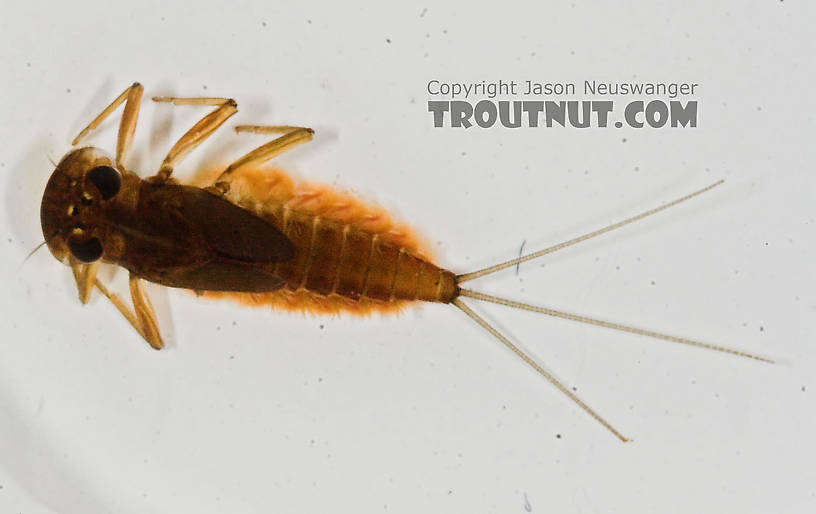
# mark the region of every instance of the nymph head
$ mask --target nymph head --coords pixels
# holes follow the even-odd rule
[[[84,147],[72,151],[65,155],[56,167],[47,184],[43,195],[40,214],[43,233],[48,248],[57,259],[69,265],[69,256],[80,262],[90,263],[103,258],[106,226],[102,222],[103,210],[107,204],[115,199],[122,186],[122,174],[110,157],[100,150],[92,147]]]

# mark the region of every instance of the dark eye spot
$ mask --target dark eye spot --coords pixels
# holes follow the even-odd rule
[[[98,238],[93,237],[85,240],[80,240],[73,238],[69,238],[67,244],[70,251],[73,256],[80,261],[88,263],[93,262],[101,258],[103,251],[101,244]]]
[[[118,171],[112,167],[103,165],[92,168],[86,175],[86,180],[92,183],[99,191],[103,199],[107,200],[113,197],[119,192],[121,185],[121,177]]]

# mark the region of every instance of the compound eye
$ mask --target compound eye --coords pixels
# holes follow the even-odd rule
[[[122,178],[119,172],[114,167],[103,165],[92,168],[86,175],[86,180],[90,181],[98,189],[104,200],[108,200],[117,194],[120,190]]]
[[[68,249],[74,257],[80,261],[87,263],[91,263],[100,259],[103,253],[103,248],[98,238],[94,237],[87,239],[81,240],[70,236],[67,242]]]

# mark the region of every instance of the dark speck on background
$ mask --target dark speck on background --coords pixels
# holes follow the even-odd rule
[[[624,143],[628,141],[627,140],[626,138],[622,138],[622,142]]]
[[[389,44],[391,43],[391,39],[390,38],[386,38],[386,42]]]
[[[420,16],[420,18],[424,17],[428,10],[427,8],[423,8],[419,16]]]

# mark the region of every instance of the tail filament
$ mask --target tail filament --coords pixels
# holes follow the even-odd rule
[[[457,283],[461,283],[478,278],[551,253],[601,235],[642,219],[674,206],[710,190],[724,182],[724,179],[695,192],[661,206],[647,211],[630,218],[550,247],[512,260],[485,268],[481,270],[463,274],[457,276]]]
[[[610,431],[623,442],[629,442],[630,440],[624,436],[612,426],[551,374],[544,369],[530,357],[482,318],[474,312],[457,297],[452,303],[477,323],[494,336],[540,374],[545,378],[559,390]]]
[[[775,362],[765,357],[733,349],[644,329],[538,306],[531,305],[463,288],[459,290],[459,297],[453,299],[452,303],[511,350],[542,376],[623,442],[630,441],[528,355],[467,306],[460,298],[465,297],[556,317],[654,338],[721,352],[769,363]],[[720,180],[714,184],[656,208],[651,209],[633,217],[533,253],[480,270],[456,276],[457,285],[528,261],[601,235],[645,218],[676,205],[710,190],[724,182]]]
[[[654,331],[642,329],[616,323],[537,306],[527,304],[489,295],[480,292],[464,289],[460,289],[460,295],[473,298],[477,300],[498,304],[514,308],[548,315],[560,318],[631,333],[664,340],[731,354],[770,363],[774,363],[772,359],[721,346],[714,345],[686,338],[669,335]]]

